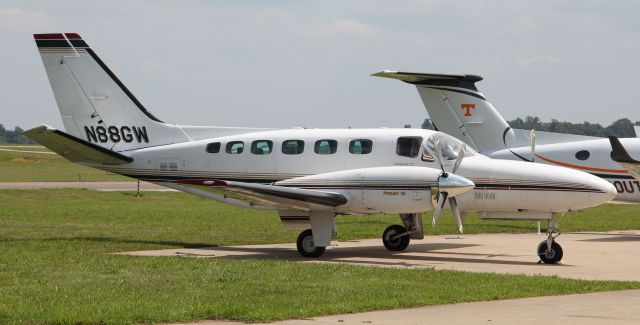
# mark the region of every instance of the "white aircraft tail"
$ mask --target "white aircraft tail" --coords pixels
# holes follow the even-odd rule
[[[464,141],[478,151],[487,154],[515,145],[515,136],[513,131],[505,120],[485,97],[476,87],[475,83],[482,80],[481,76],[472,75],[434,74],[388,71],[384,71],[373,74],[374,76],[398,79],[416,86],[422,100],[434,125],[438,130],[446,132]]]
[[[189,141],[191,139],[177,126],[164,123],[150,113],[105,64],[77,33],[56,33],[54,34],[35,34],[34,37],[60,111],[65,129],[68,134],[113,151],[122,151],[160,145]]]

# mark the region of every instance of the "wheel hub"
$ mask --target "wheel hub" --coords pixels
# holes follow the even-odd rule
[[[555,250],[547,248],[544,253],[545,258],[549,259],[553,259],[555,256],[556,255]]]
[[[389,242],[394,245],[398,244],[399,240],[399,238],[397,235],[396,231],[389,231],[385,239]]]
[[[302,242],[302,246],[306,252],[312,252],[315,248],[315,247],[312,236],[308,236],[304,238]]]

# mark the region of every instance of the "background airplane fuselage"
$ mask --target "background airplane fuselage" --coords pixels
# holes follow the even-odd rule
[[[640,202],[640,183],[616,162],[611,157],[611,144],[607,138],[599,138],[594,140],[576,141],[539,145],[535,146],[535,162],[572,168],[593,174],[606,180],[614,185],[618,193],[615,200],[631,202]],[[491,153],[488,157],[499,159],[521,160],[522,158],[531,159],[531,146],[520,147],[502,150]],[[630,153],[640,152],[640,138],[621,138],[621,142]]]

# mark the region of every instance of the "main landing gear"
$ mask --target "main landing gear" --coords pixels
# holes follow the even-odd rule
[[[384,246],[391,251],[404,251],[408,246],[411,239],[424,239],[424,233],[422,227],[422,214],[412,213],[410,214],[400,214],[400,216],[404,226],[398,225],[391,225],[383,232],[382,239]]]
[[[408,246],[410,242],[410,234],[407,229],[402,226],[398,225],[390,225],[383,233],[382,240],[384,245],[388,250],[393,251],[401,251],[405,250]]]
[[[335,226],[332,219],[324,218],[319,218],[312,222],[312,227],[315,231],[311,229],[307,229],[301,232],[297,240],[297,249],[300,255],[304,257],[311,257],[315,258],[320,256],[325,252],[326,248],[330,243],[330,237],[335,234]],[[403,225],[393,225],[388,227],[384,232],[382,238],[384,246],[391,251],[404,251],[408,246],[411,239],[424,239],[424,233],[422,225],[422,214],[416,213],[410,213],[408,214],[400,214]],[[320,221],[324,221],[330,220],[324,226]]]
[[[297,242],[297,249],[300,254],[304,257],[318,257],[322,255],[326,249],[326,247],[321,247],[315,246],[312,231],[311,229],[307,229],[301,233],[298,237]]]
[[[547,234],[548,238],[540,243],[537,250],[538,254],[541,261],[546,264],[554,264],[559,263],[563,256],[563,252],[562,247],[554,240],[560,235],[557,231],[557,222],[553,219],[549,221],[549,225],[547,230]]]

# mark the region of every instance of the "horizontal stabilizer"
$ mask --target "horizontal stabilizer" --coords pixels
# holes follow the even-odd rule
[[[451,83],[452,85],[456,83],[460,84],[465,83],[470,85],[475,89],[474,83],[483,80],[481,76],[466,74],[444,74],[424,73],[404,72],[385,70],[372,74],[373,76],[397,79],[412,84],[420,85],[423,84],[434,84]],[[469,85],[466,85],[462,88],[469,88]]]
[[[26,131],[23,134],[58,154],[73,162],[84,163],[122,164],[129,163],[134,159],[86,141],[66,133],[46,125],[42,125]]]
[[[640,161],[633,159],[628,153],[622,144],[616,136],[609,136],[610,143],[612,148],[611,156],[613,160],[617,162],[630,174],[637,180],[640,181]]]

